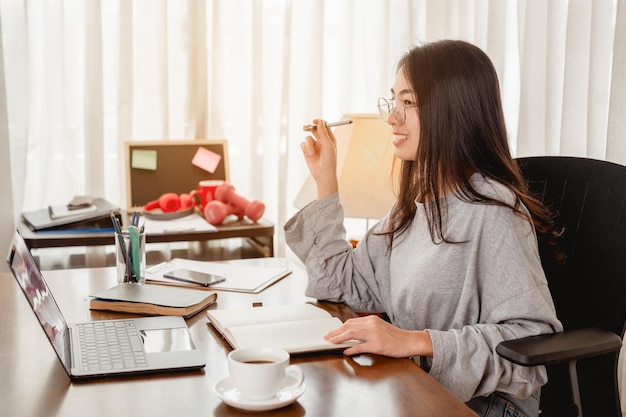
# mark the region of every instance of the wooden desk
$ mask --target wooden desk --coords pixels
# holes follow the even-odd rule
[[[340,351],[320,354],[294,355],[291,362],[301,365],[305,374],[306,390],[296,403],[282,409],[259,413],[244,412],[223,404],[213,391],[213,386],[228,374],[226,356],[230,349],[207,323],[206,315],[201,313],[187,320],[196,346],[206,351],[207,367],[202,371],[175,373],[138,377],[119,377],[88,382],[71,383],[12,276],[4,272],[0,277],[0,399],[2,415],[26,417],[69,416],[251,416],[305,416],[310,417],[357,416],[426,416],[467,417],[476,415],[409,359],[394,359],[373,355],[362,355],[355,359],[344,357]],[[108,318],[120,318],[125,315],[88,311],[87,296],[91,292],[105,289],[116,283],[114,267],[48,271],[44,274],[66,319],[70,322]],[[254,295],[219,292],[218,308],[243,308],[260,301],[267,305],[312,301],[302,294],[306,279],[305,273],[296,266],[293,273],[262,293]],[[334,304],[321,303],[337,314],[351,314],[344,306]]]
[[[274,225],[269,221],[262,219],[255,223],[245,219],[231,220],[217,226],[217,232],[199,232],[193,231],[156,234],[147,234],[145,243],[159,243],[201,241],[235,238],[244,238],[249,239],[264,257],[270,257],[274,255]],[[18,227],[30,249],[51,248],[59,247],[113,245],[115,240],[112,232],[68,233],[42,232],[34,232],[20,219],[18,223]]]

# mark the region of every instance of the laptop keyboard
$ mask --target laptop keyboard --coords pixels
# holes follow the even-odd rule
[[[84,371],[97,371],[116,370],[148,366],[141,340],[132,320],[127,321],[112,321],[80,323],[76,327],[82,354],[82,367]]]

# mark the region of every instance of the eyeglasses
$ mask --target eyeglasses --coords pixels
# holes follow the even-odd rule
[[[381,97],[378,100],[378,108],[381,119],[385,122],[388,122],[390,116],[393,113],[397,120],[398,124],[404,124],[406,117],[406,109],[409,108],[417,107],[417,104],[407,105],[400,103],[399,108],[396,104],[395,99],[388,99]]]

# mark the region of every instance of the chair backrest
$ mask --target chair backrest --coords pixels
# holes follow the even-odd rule
[[[626,167],[609,162],[585,158],[553,156],[517,158],[530,188],[548,207],[555,216],[555,223],[564,230],[560,243],[566,257],[565,265],[557,266],[547,254],[545,246],[540,244],[541,257],[558,315],[566,330],[588,327],[597,327],[609,330],[623,338],[626,315]],[[586,416],[621,416],[617,386],[617,353],[578,362],[579,385],[583,411]],[[567,411],[556,406],[559,397],[569,397],[569,380],[563,368],[549,368],[549,381],[542,392],[542,416],[565,416]]]

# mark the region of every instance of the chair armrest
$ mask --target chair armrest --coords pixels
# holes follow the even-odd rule
[[[514,363],[525,366],[550,365],[584,358],[597,356],[619,350],[622,343],[621,338],[613,332],[597,328],[584,328],[560,333],[534,336],[518,339],[503,341],[496,348],[496,352],[501,356]]]

